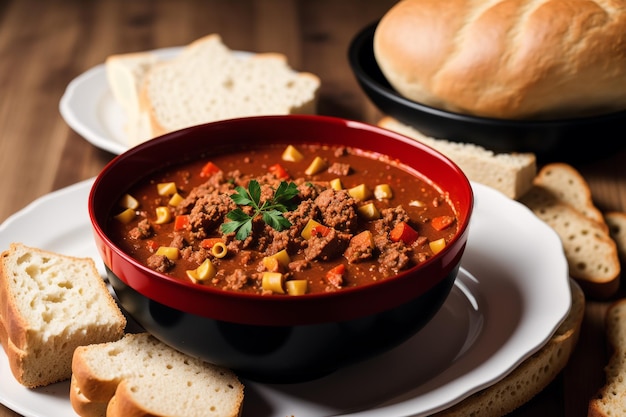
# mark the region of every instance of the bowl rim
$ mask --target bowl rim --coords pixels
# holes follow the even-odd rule
[[[436,150],[400,134],[366,123],[336,117],[315,115],[289,115],[285,116],[256,116],[225,120],[199,125],[169,133],[138,145],[117,156],[107,164],[95,179],[89,194],[88,207],[90,221],[97,244],[97,248],[108,270],[114,255],[131,266],[133,270],[127,273],[138,273],[158,277],[159,287],[184,294],[190,298],[188,302],[153,297],[155,290],[146,289],[147,282],[131,285],[126,277],[117,276],[123,282],[144,295],[171,307],[194,314],[205,315],[204,310],[191,305],[200,302],[203,297],[208,297],[216,303],[211,309],[230,308],[236,303],[251,303],[263,306],[274,305],[272,319],[243,318],[239,313],[237,321],[246,321],[254,323],[271,321],[285,323],[300,323],[300,319],[294,318],[277,317],[278,311],[287,309],[301,312],[309,306],[318,305],[320,301],[337,303],[341,300],[355,304],[349,300],[360,298],[374,300],[375,294],[391,286],[396,282],[408,281],[411,275],[416,269],[435,270],[440,267],[442,260],[450,263],[450,253],[461,241],[464,249],[474,204],[474,198],[470,182],[460,168],[448,158]],[[321,123],[342,126],[342,128],[366,130],[389,138],[415,148],[448,166],[460,182],[467,195],[461,197],[467,200],[466,213],[460,217],[459,229],[451,241],[441,253],[423,263],[401,272],[391,279],[330,293],[308,294],[296,297],[271,297],[253,294],[224,291],[210,286],[199,286],[153,270],[142,264],[120,249],[107,235],[105,228],[96,212],[109,210],[98,210],[96,201],[100,196],[103,182],[110,181],[109,177],[119,166],[145,152],[162,147],[187,135],[208,129],[243,123],[274,123],[279,120],[288,120],[298,123]],[[351,312],[342,313],[341,316],[349,319],[362,315],[365,310],[376,312],[370,307],[364,306]],[[230,314],[222,312],[222,319],[229,318]],[[442,279],[430,282],[430,288]],[[389,304],[387,300],[379,310],[384,309]],[[431,179],[428,174],[423,174],[427,178]],[[306,143],[314,143],[310,139]]]
[[[626,118],[626,109],[594,115],[551,119],[501,119],[493,117],[478,116],[460,113],[438,108],[414,101],[401,95],[389,85],[384,85],[377,81],[363,66],[360,59],[365,47],[372,45],[375,32],[380,19],[367,25],[354,36],[348,47],[348,60],[358,80],[377,93],[408,108],[434,116],[465,122],[478,123],[486,125],[499,125],[512,128],[518,127],[523,128],[569,126],[577,124],[597,123],[606,120]]]

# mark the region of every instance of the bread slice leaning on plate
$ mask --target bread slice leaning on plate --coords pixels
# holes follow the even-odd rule
[[[6,353],[12,373],[18,382],[27,387],[39,387],[70,378],[72,357],[75,349],[79,346],[117,340],[123,336],[126,320],[109,292],[92,259],[67,256],[26,246],[20,243],[14,243],[0,255],[0,342]]]

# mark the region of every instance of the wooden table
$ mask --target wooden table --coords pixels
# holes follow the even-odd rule
[[[58,112],[59,101],[68,83],[79,74],[102,62],[110,54],[182,45],[209,33],[220,33],[225,43],[233,49],[261,52],[283,52],[294,68],[314,72],[323,79],[319,113],[376,123],[382,116],[360,90],[350,70],[346,57],[349,41],[365,25],[379,18],[396,1],[330,0],[305,1],[287,0],[212,0],[155,1],[145,0],[84,1],[80,0],[0,0],[0,217],[0,222],[35,199],[52,191],[96,175],[114,155],[96,148],[70,129]],[[608,302],[588,301],[580,342],[568,367],[548,388],[525,406],[514,412],[513,416],[585,416],[588,401],[603,381],[603,367],[607,359],[603,329],[603,318]],[[589,181],[596,204],[603,210],[626,210],[626,152],[619,152],[604,159],[576,165]],[[17,415],[0,406],[0,417]]]

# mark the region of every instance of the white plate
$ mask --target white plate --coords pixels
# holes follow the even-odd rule
[[[130,148],[124,130],[126,116],[123,110],[115,100],[109,87],[104,64],[99,64],[78,76],[69,83],[60,101],[59,108],[62,117],[71,128],[94,146],[115,154],[120,154]],[[172,47],[150,51],[162,59],[170,59],[174,57],[181,51],[183,47]],[[234,51],[235,55],[241,58],[252,56],[253,52],[239,51]]]
[[[312,382],[292,385],[267,385],[245,381],[246,389],[244,416],[268,417],[333,415],[338,416],[400,417],[428,415],[452,405],[473,393],[503,378],[521,362],[544,345],[568,313],[571,303],[567,266],[558,236],[523,206],[480,184],[473,184],[477,202],[461,270],[451,294],[438,314],[419,334],[397,348],[381,356]],[[0,249],[4,250],[14,241],[70,255],[99,258],[92,238],[87,210],[87,199],[92,180],[88,180],[42,197],[8,219],[0,227]],[[0,403],[27,417],[75,416],[68,399],[69,383],[60,383],[41,389],[30,390],[19,385],[11,375],[4,351],[0,350]]]

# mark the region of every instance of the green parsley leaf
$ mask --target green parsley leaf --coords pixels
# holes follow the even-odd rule
[[[226,216],[230,221],[222,224],[221,229],[223,233],[231,233],[236,231],[236,239],[243,240],[248,237],[251,232],[253,219],[260,215],[265,223],[276,230],[281,231],[291,226],[291,224],[281,213],[292,210],[298,205],[292,200],[299,192],[295,183],[289,183],[282,181],[276,189],[272,198],[261,205],[260,201],[261,195],[261,187],[257,180],[251,180],[248,185],[248,189],[241,186],[235,188],[236,193],[233,193],[230,197],[237,205],[244,206],[249,206],[253,208],[254,212],[252,216],[248,215],[239,207],[229,212]]]

